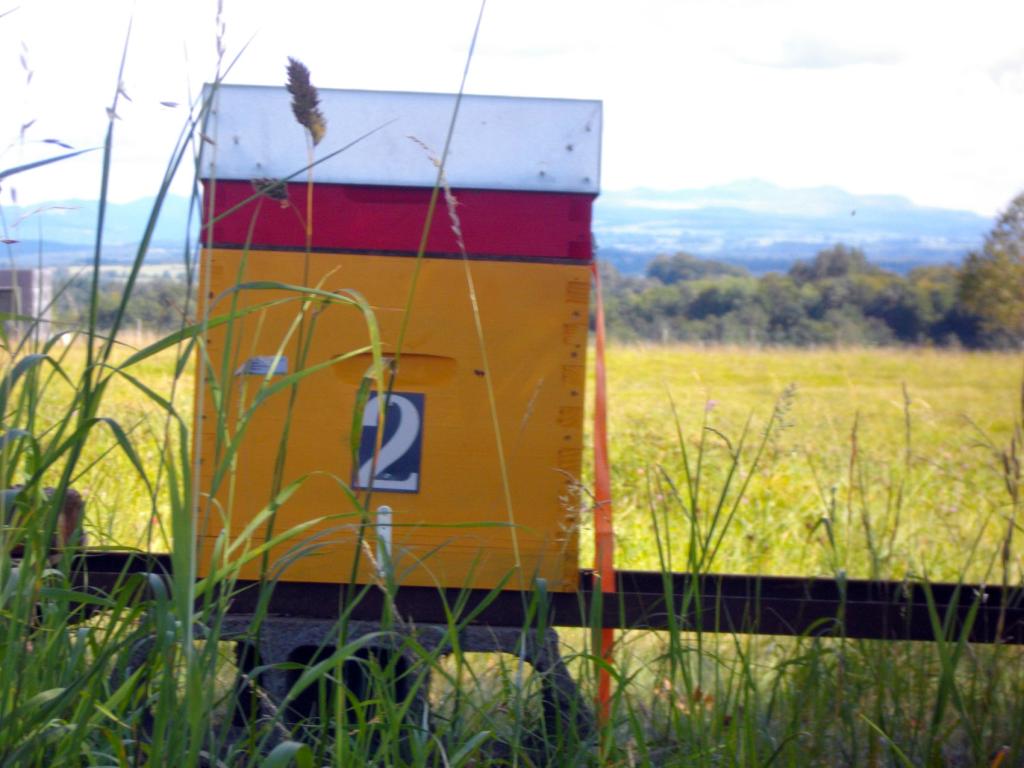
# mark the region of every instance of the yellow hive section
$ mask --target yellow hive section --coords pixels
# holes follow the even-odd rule
[[[271,550],[271,565],[291,560],[282,577],[290,581],[351,582],[358,541],[362,540],[356,581],[366,582],[380,572],[382,545],[386,544],[395,578],[400,584],[492,588],[502,583],[519,589],[541,576],[552,590],[571,591],[577,585],[577,494],[574,487],[580,473],[590,269],[586,265],[499,261],[470,261],[507,471],[508,496],[503,481],[483,359],[463,261],[424,259],[392,392],[406,402],[391,404],[377,465],[402,458],[379,472],[368,508],[365,491],[353,487],[353,416],[358,388],[373,358],[367,353],[339,359],[370,343],[367,324],[357,309],[339,305],[311,308],[301,330],[311,336],[304,368],[336,360],[301,381],[289,420],[289,388],[269,398],[249,417],[232,469],[225,471],[225,446],[239,430],[240,418],[265,382],[268,363],[280,350],[292,374],[299,358],[297,320],[300,305],[296,300],[247,314],[232,325],[228,365],[224,365],[228,326],[211,329],[206,346],[217,373],[205,383],[197,441],[201,468],[200,561],[207,572],[216,540],[226,526],[232,541],[270,501],[286,423],[290,423],[280,487],[302,481],[274,516],[273,536],[318,517],[330,518]],[[267,280],[334,291],[357,290],[374,309],[385,356],[394,354],[416,260],[397,256],[216,250],[205,252],[203,296],[212,302],[211,316],[227,314],[236,295],[239,309],[294,296],[281,290],[229,291],[236,283]],[[265,540],[262,526],[236,552],[257,547]],[[380,506],[391,507],[391,528],[377,527]],[[229,416],[218,425],[215,388],[231,401],[218,409]],[[257,558],[242,571],[242,578],[256,577],[261,564]],[[371,474],[365,455],[373,441],[363,438],[363,481]],[[349,494],[354,494],[370,512],[364,518]],[[377,419],[379,404],[366,410],[366,422]],[[221,477],[211,498],[210,489],[219,467]],[[417,444],[410,444],[412,426],[418,427]],[[308,551],[293,559],[296,544]],[[405,475],[388,472],[404,465]]]

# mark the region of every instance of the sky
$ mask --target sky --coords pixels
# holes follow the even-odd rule
[[[617,0],[487,0],[467,83],[468,93],[601,99],[604,103],[603,188],[694,189],[755,177],[785,187],[837,186],[858,194],[902,194],[917,203],[994,215],[1024,188],[1024,7],[1022,0],[856,0]],[[217,0],[0,0],[0,171],[60,150],[43,139],[58,139],[80,149],[103,142],[129,21],[131,25],[121,98],[117,113],[110,197],[122,202],[154,194],[187,113],[184,106],[217,71],[218,37],[224,53],[222,68],[235,58],[227,82],[283,85],[286,56],[302,59],[318,87],[453,92],[459,87],[480,5],[479,0],[304,1],[223,0],[219,17]],[[99,152],[1,181],[0,203],[28,203],[71,198],[95,199],[99,192]]]

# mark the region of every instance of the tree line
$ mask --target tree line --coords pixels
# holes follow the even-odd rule
[[[601,264],[609,334],[619,339],[754,344],[820,345],[825,344],[868,345],[919,344],[981,348],[1019,348],[1024,345],[1024,192],[1000,215],[981,248],[968,254],[961,264],[918,267],[904,276],[872,265],[862,250],[838,244],[820,251],[812,260],[798,261],[785,273],[771,273],[757,278],[741,267],[680,253],[660,256],[649,263],[644,278],[622,276],[608,263]]]
[[[194,315],[194,302],[187,302],[187,287],[184,278],[161,276],[138,281],[134,286],[125,311],[123,327],[133,328],[140,324],[148,331],[165,332],[182,327],[187,308],[189,315]],[[87,324],[91,298],[91,281],[88,275],[72,276],[68,270],[58,270],[54,280],[56,299],[54,303],[54,319],[59,326],[67,328],[83,328]],[[97,327],[106,330],[112,326],[124,292],[125,282],[122,278],[104,277],[99,283],[96,303]]]

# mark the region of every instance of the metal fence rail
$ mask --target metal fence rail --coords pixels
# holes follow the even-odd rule
[[[584,627],[596,625],[623,629],[684,630],[790,636],[813,635],[862,639],[927,641],[965,637],[969,642],[1024,644],[1024,587],[1002,588],[981,585],[788,577],[619,571],[616,595],[594,590],[592,572],[582,570],[577,593],[546,593],[542,591],[451,589],[403,586],[396,589],[392,606],[402,618],[417,623],[447,624],[452,610],[458,605],[457,619],[472,625],[515,627],[541,623],[547,626]],[[379,620],[388,606],[385,594],[377,587],[280,581],[274,588],[268,607],[269,614],[320,619],[337,618],[342,606],[349,606],[352,620]],[[127,573],[170,574],[169,556],[120,553],[87,553],[75,558],[72,574],[77,588],[106,591]],[[238,581],[230,611],[250,614],[256,607],[259,583]]]

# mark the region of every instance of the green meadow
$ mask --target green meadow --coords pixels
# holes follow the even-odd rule
[[[369,668],[371,687],[356,699],[340,683],[360,643],[341,645],[295,683],[294,696],[311,689],[334,715],[292,722],[286,703],[267,703],[268,714],[243,726],[232,724],[232,643],[216,641],[234,587],[230,574],[206,580],[225,592],[191,616],[194,635],[175,617],[185,611],[178,597],[140,600],[130,579],[86,622],[44,559],[0,573],[3,708],[8,714],[0,727],[0,765],[212,765],[278,766],[289,765],[788,765],[998,766],[1019,764],[1024,748],[1019,726],[1024,700],[1019,648],[968,645],[954,636],[930,644],[747,636],[706,631],[699,623],[680,632],[617,632],[610,723],[598,734],[545,728],[538,680],[511,655],[426,653],[410,636],[400,646],[422,666],[412,683],[391,664]],[[1020,416],[1021,362],[1019,355],[918,349],[775,349],[612,345],[608,353],[610,432],[618,564],[621,568],[981,581],[1019,583],[1020,567],[1004,459]],[[171,548],[188,561],[170,531],[187,531],[188,503],[173,498],[189,469],[175,458],[177,417],[190,424],[195,361],[183,346],[120,365],[153,339],[130,339],[111,353],[97,414],[121,426],[123,441],[111,430],[91,429],[70,483],[87,497],[86,532],[91,546]],[[55,365],[24,368],[10,417],[46,441],[82,402],[83,342],[48,347]],[[586,700],[597,690],[591,632],[562,630],[562,652]],[[430,727],[410,722],[397,688],[399,676],[432,703]],[[593,534],[584,509],[581,515],[581,566],[589,565]],[[38,538],[31,527],[7,530],[7,544]],[[189,579],[175,574],[167,596],[189,595]],[[45,481],[59,482],[57,461]],[[588,456],[582,486],[591,483]]]
[[[709,571],[829,576],[841,570],[852,577],[986,580],[1007,531],[1010,503],[997,453],[1007,445],[1020,408],[1022,360],[1017,354],[916,349],[812,349],[613,345],[608,349],[609,425],[618,566],[631,569],[660,568],[652,511],[667,519],[667,529],[657,529],[677,553],[686,553],[690,528],[684,511],[671,505],[683,472],[680,440],[695,455],[703,438],[708,494],[713,494],[744,429],[750,434],[740,467],[745,472],[769,419],[777,409],[779,416]],[[167,549],[167,505],[155,504],[113,437],[101,437],[87,446],[87,469],[74,483],[88,498],[87,532],[92,542],[108,545]],[[154,467],[164,441],[165,414],[126,381],[112,383],[104,411],[126,428],[142,460]],[[175,358],[169,352],[146,363],[134,373],[159,392],[169,391]],[[192,366],[187,367],[176,388],[176,401],[184,418],[191,418]],[[588,510],[581,510],[581,567],[590,566],[593,548]],[[587,452],[582,481],[589,488],[592,457]],[[64,387],[48,389],[55,410]]]
[[[755,444],[776,408],[779,416],[711,569],[724,572],[828,575],[843,569],[850,577],[985,579],[1007,530],[1010,504],[997,451],[1007,447],[1015,421],[1020,419],[1022,362],[1021,355],[917,349],[828,349],[613,346],[608,353],[610,436],[619,563],[626,568],[659,568],[650,512],[673,502],[673,487],[683,475],[681,442],[695,455],[703,438],[707,454],[706,471],[712,479],[726,471],[736,441],[746,428]],[[669,516],[668,539],[683,552],[689,528],[681,509]],[[749,468],[753,450],[744,450],[740,469]]]

